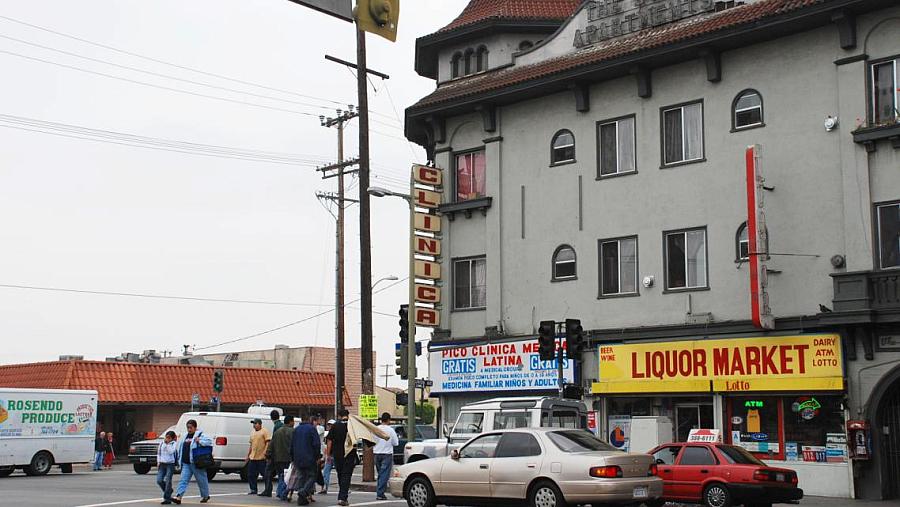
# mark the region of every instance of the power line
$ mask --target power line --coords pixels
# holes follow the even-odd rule
[[[220,79],[277,92],[329,103],[345,107],[345,103],[333,100],[300,93],[284,89],[261,84],[248,81],[169,62],[86,39],[27,22],[7,16],[0,15],[0,19],[4,19],[11,22],[80,42],[141,59],[168,66]],[[373,111],[369,112],[389,119],[391,116]]]
[[[0,50],[1,53],[25,59],[61,67],[85,73],[109,78],[140,85],[189,95],[265,109],[313,117],[318,119],[319,115],[306,112],[254,103],[240,100],[203,94],[186,90],[159,85],[96,71],[30,56],[4,50]]]
[[[261,336],[285,329],[314,319],[335,311],[334,307],[302,319],[267,330],[250,335],[222,342],[204,347],[194,348],[194,351],[206,350],[217,347],[227,345]],[[373,292],[373,295],[382,292],[406,281],[409,277],[406,277]],[[358,302],[362,298],[358,298],[344,304],[345,308],[354,303]]]
[[[20,289],[85,294],[142,298],[204,302],[233,303],[248,304],[286,306],[313,307],[324,307],[328,305],[305,303],[270,301],[230,299],[210,298],[182,296],[151,294],[124,292],[117,292],[77,289],[67,288],[34,286],[10,284],[0,284],[0,288]]]

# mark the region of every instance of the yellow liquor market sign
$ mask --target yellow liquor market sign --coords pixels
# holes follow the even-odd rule
[[[591,386],[594,393],[734,392],[749,391],[795,391],[840,390],[844,388],[840,336],[828,334],[711,340],[693,340],[600,346],[599,351],[599,380]]]

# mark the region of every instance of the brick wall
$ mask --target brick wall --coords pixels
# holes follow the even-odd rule
[[[345,387],[349,394],[353,406],[357,405],[359,396],[362,392],[362,381],[361,348],[345,349]],[[311,371],[335,373],[335,353],[334,348],[316,347],[309,349],[302,367]],[[373,350],[372,359],[372,364],[377,366],[376,354]]]

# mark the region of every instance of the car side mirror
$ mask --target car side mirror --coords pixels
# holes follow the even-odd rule
[[[450,454],[450,458],[454,460],[459,460],[460,458],[460,454],[459,450],[453,449]]]
[[[449,437],[450,433],[451,433],[452,429],[449,423],[445,422],[442,426],[442,430],[445,437]]]

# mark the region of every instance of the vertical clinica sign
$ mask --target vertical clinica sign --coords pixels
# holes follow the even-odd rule
[[[412,310],[412,317],[416,325],[426,327],[440,327],[441,288],[439,284],[441,277],[440,261],[441,251],[441,219],[436,210],[441,203],[442,173],[440,169],[422,165],[414,164],[412,169],[415,186],[411,196],[415,210],[414,224],[415,236],[414,246],[415,262],[415,306]]]
[[[767,289],[767,272],[768,246],[763,194],[764,190],[764,179],[760,165],[760,145],[747,146],[745,154],[746,170],[747,204],[747,228],[749,248],[751,317],[755,326],[762,329],[774,329],[774,318],[771,313]]]

